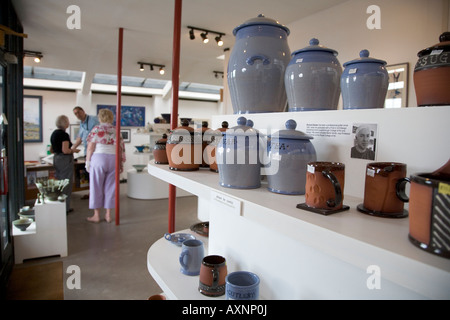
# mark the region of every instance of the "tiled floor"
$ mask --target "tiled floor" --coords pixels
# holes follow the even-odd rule
[[[97,224],[87,222],[85,218],[91,215],[92,211],[88,209],[88,200],[80,200],[86,192],[72,193],[72,204],[74,211],[67,216],[68,236],[68,256],[63,258],[57,257],[29,260],[23,264],[15,265],[16,268],[37,263],[47,263],[55,261],[63,261],[64,283],[64,300],[84,299],[98,299],[102,300],[117,299],[123,300],[132,299],[145,299],[162,291],[148,272],[146,258],[148,250],[152,243],[161,238],[168,229],[168,199],[154,200],[138,200],[127,197],[127,184],[121,184],[120,213],[120,225],[116,226],[114,222],[108,223],[104,221]],[[197,215],[197,197],[192,196],[177,198],[176,230],[186,229],[198,222]],[[67,272],[67,268],[71,265],[75,265],[80,268],[81,276],[81,289],[68,289],[66,285],[66,278],[72,274]]]

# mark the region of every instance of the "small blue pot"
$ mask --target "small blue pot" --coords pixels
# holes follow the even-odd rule
[[[341,78],[341,88],[343,100],[343,109],[360,109],[383,108],[388,88],[389,79],[387,71],[385,67],[386,61],[370,58],[368,49],[360,51],[360,58],[344,63],[345,68]]]
[[[295,121],[291,119],[286,122],[286,130],[281,130],[270,137],[268,145],[268,149],[270,162],[270,168],[266,170],[268,182],[268,190],[277,193],[291,195],[300,195],[305,194],[306,175],[307,163],[313,161],[317,160],[316,152],[314,147],[310,140],[314,138],[300,131],[295,130],[297,125]]]
[[[314,38],[310,40],[310,46],[303,48],[292,53],[292,58],[286,70],[284,79],[289,107],[289,111],[307,111],[330,110],[336,110],[339,101],[340,91],[340,80],[342,72],[342,68],[337,58],[337,51],[325,47],[319,44],[319,40]]]

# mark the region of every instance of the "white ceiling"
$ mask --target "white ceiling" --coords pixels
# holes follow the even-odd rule
[[[120,26],[124,29],[123,66],[123,75],[167,80],[171,79],[171,66],[172,62],[174,1],[168,0],[12,0],[13,4],[28,37],[24,41],[24,50],[39,51],[45,56],[38,66],[86,72],[86,78],[91,79],[96,73],[109,74],[117,74],[118,36]],[[220,71],[224,70],[223,61],[216,58],[223,54],[223,48],[232,48],[235,39],[231,32],[237,26],[261,13],[286,25],[321,10],[346,1],[341,0],[184,0],[182,6],[180,81],[218,85],[222,85],[222,79],[214,77],[213,71]],[[207,44],[202,44],[198,31],[195,40],[190,40],[188,25],[226,33],[224,47],[218,47],[213,39]],[[67,29],[67,21],[71,15],[65,12],[70,5],[78,5],[81,10],[81,29]],[[148,68],[143,72],[139,71],[138,61],[166,65],[166,73],[162,77],[157,70],[151,72]],[[25,65],[36,65],[31,58],[25,58]]]

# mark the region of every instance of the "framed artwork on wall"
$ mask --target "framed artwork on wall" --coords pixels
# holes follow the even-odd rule
[[[25,95],[24,98],[23,113],[24,111],[23,117],[24,143],[32,142],[43,142],[42,123],[42,96]]]
[[[121,106],[121,126],[126,127],[145,127],[145,107],[137,106]],[[116,105],[97,105],[97,115],[99,110],[106,108],[112,111],[114,115],[114,120],[113,124],[116,124]]]
[[[386,70],[388,71],[389,81],[389,85],[386,97],[385,104],[384,108],[403,108],[407,107],[408,101],[408,91],[409,63],[400,63],[402,64],[390,65],[386,66]]]
[[[70,124],[70,137],[71,141],[73,141],[78,137],[78,133],[80,129],[80,124]]]
[[[121,129],[121,135],[125,143],[129,143],[131,140],[131,130],[129,129]]]

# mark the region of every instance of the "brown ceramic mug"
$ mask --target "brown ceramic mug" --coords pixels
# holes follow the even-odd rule
[[[409,199],[405,192],[405,187],[410,178],[406,178],[407,165],[403,163],[387,162],[376,162],[367,164],[366,169],[365,183],[364,200],[364,209],[385,214],[401,214],[403,211],[404,203],[409,201]]]
[[[202,264],[200,269],[199,292],[207,296],[220,296],[225,294],[226,283],[225,279],[227,275],[227,269],[226,260],[224,257],[217,255],[210,255],[203,258]]]
[[[323,209],[334,210],[341,209],[343,205],[343,194],[345,178],[345,166],[343,163],[335,162],[309,162],[307,166],[305,192],[305,202],[307,206],[317,209]]]

